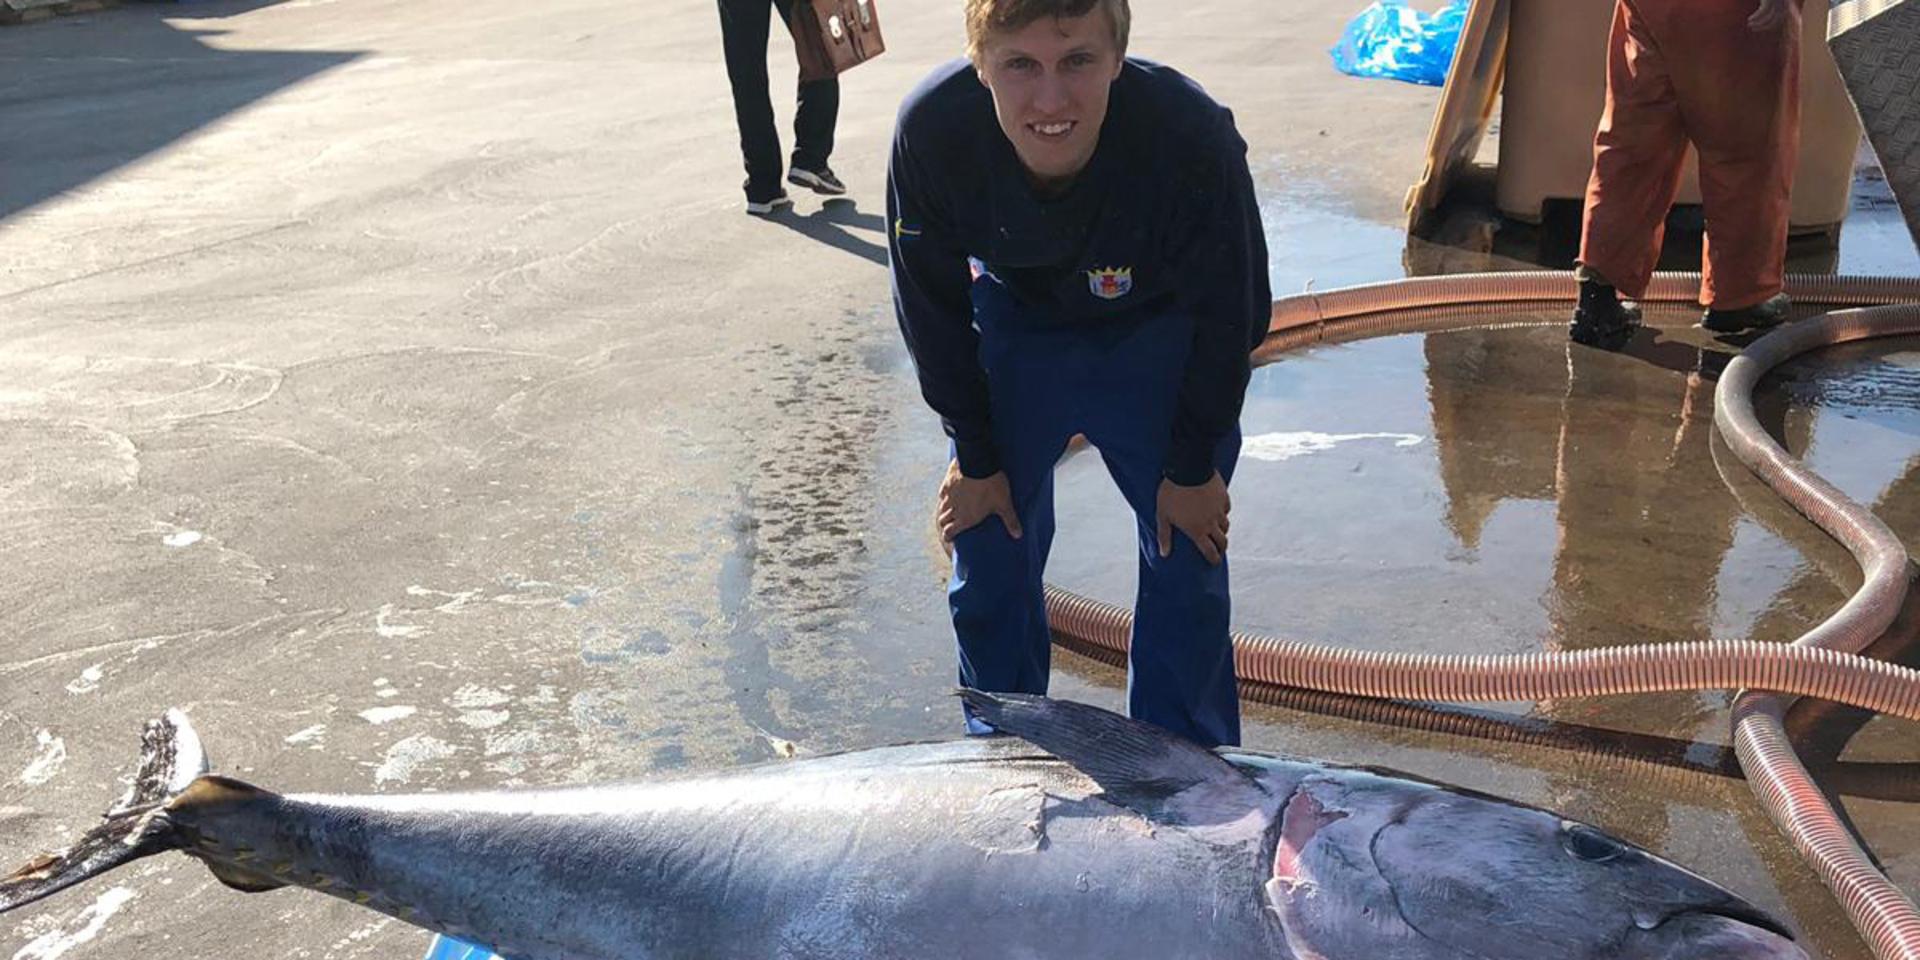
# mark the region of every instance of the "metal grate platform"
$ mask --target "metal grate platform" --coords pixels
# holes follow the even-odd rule
[[[1851,0],[1833,7],[1829,24],[1829,45],[1916,245],[1920,247],[1920,0]]]

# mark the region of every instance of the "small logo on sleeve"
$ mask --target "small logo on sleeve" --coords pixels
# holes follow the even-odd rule
[[[894,225],[895,238],[918,237],[922,235],[922,230],[917,226],[910,226],[901,218],[896,218]]]
[[[1091,293],[1100,299],[1113,300],[1128,294],[1133,289],[1133,280],[1130,267],[1110,267],[1087,271]]]

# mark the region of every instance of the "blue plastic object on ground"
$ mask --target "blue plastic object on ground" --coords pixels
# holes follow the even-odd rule
[[[1420,84],[1443,86],[1465,21],[1468,0],[1454,0],[1430,15],[1406,6],[1404,0],[1377,0],[1349,23],[1337,45],[1330,50],[1337,69],[1355,76],[1398,79]]]
[[[424,960],[502,960],[498,956],[487,949],[450,938],[436,935]]]

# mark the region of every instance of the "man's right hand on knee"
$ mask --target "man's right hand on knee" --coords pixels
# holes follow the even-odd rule
[[[950,543],[961,533],[975,526],[990,516],[999,516],[1011,536],[1020,540],[1022,531],[1013,503],[1009,486],[1004,471],[979,479],[964,476],[956,460],[951,462],[940,487],[937,512],[937,524],[943,541]]]

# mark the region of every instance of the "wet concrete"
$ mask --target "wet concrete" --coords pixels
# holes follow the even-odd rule
[[[587,0],[554,4],[215,0],[186,7],[130,7],[1,32],[0,191],[0,521],[12,563],[0,586],[0,856],[68,840],[120,791],[143,719],[172,704],[189,709],[222,770],[285,789],[387,791],[602,780],[952,734],[953,662],[928,507],[945,446],[916,393],[886,302],[879,191],[894,105],[918,76],[959,50],[956,18],[935,4],[888,8],[889,55],[849,77],[835,162],[854,197],[762,222],[739,215],[734,134],[711,10]],[[1846,559],[1733,469],[1723,482],[1708,439],[1704,345],[1679,328],[1624,355],[1568,354],[1548,316],[1541,325],[1325,346],[1263,369],[1250,396],[1246,432],[1263,438],[1236,488],[1236,583],[1243,626],[1368,647],[1476,651],[1731,635],[1789,638],[1845,595]],[[1417,169],[1434,90],[1337,76],[1323,50],[1350,12],[1326,5],[1136,1],[1135,51],[1185,66],[1235,109],[1265,202],[1278,293],[1448,269],[1518,269],[1515,256],[1405,240],[1397,225],[1399,195]],[[1660,849],[1795,917],[1826,957],[1865,956],[1825,892],[1806,879],[1738,782],[1682,771],[1652,776],[1594,755],[1405,731],[1309,711],[1250,707],[1249,745],[1410,771],[1563,809]],[[242,897],[178,858],[150,861],[0,924],[0,958],[406,957],[426,936],[348,905],[293,893]],[[1785,436],[1844,486],[1898,518],[1910,445],[1904,354],[1878,346],[1834,359],[1881,389],[1808,372],[1783,388]],[[1130,595],[1132,527],[1091,457],[1064,467],[1057,579],[1106,598]],[[1537,717],[1662,736],[1710,758],[1721,696],[1542,705]],[[1910,888],[1908,807],[1872,798],[1849,809]],[[1055,692],[1117,706],[1119,672],[1062,652]],[[1843,236],[1840,269],[1915,272],[1883,239],[1857,262],[1865,217]],[[1894,725],[1875,720],[1850,742],[1845,759],[1908,760]]]

